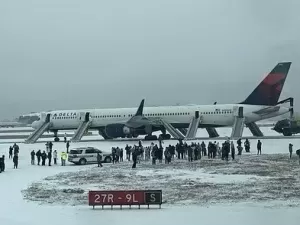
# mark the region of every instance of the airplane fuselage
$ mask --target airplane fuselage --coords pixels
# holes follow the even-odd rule
[[[235,108],[242,106],[244,107],[244,111],[245,123],[254,122],[287,113],[290,109],[280,106],[268,107],[270,106],[243,105],[239,104],[221,104],[219,105],[204,105],[182,106],[171,106],[145,107],[144,110],[143,115],[151,121],[161,118],[162,119],[176,128],[187,128],[195,114],[198,111],[201,118],[201,122],[198,127],[212,127],[233,126],[235,115]],[[98,129],[113,124],[124,124],[135,114],[136,108],[114,108],[112,109],[94,109],[72,110],[61,110],[48,112],[51,114],[50,119],[51,124],[50,129],[53,130],[63,130],[76,129],[81,124],[83,113],[90,112],[89,120],[91,121],[90,129]],[[35,129],[41,122],[37,121],[32,124]],[[267,108],[271,109],[264,112],[254,113]]]

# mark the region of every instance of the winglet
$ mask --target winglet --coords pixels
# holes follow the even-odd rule
[[[135,116],[142,116],[143,115],[144,101],[146,100],[143,99],[140,104],[136,113]]]

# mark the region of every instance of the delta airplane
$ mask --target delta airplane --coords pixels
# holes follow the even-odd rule
[[[73,110],[63,110],[47,112],[49,126],[47,130],[54,133],[55,141],[59,141],[57,134],[58,130],[73,130],[79,128],[83,121],[89,121],[88,129],[95,129],[106,139],[130,137],[137,137],[140,135],[147,135],[145,139],[152,140],[158,138],[151,132],[162,131],[160,138],[168,139],[172,136],[166,133],[166,124],[176,129],[187,129],[194,117],[201,117],[198,128],[234,126],[236,108],[243,107],[243,113],[246,124],[278,116],[292,111],[292,107],[283,106],[284,101],[278,102],[283,87],[292,62],[282,62],[277,64],[274,68],[255,89],[243,102],[232,104],[199,105],[177,106],[144,107],[144,99],[136,112],[136,108],[89,109]],[[32,123],[33,129],[39,129],[45,122],[40,119]],[[163,120],[165,123],[158,122]]]

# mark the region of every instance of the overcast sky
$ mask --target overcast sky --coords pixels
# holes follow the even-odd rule
[[[215,101],[219,103],[234,103],[244,100],[268,72],[280,61],[293,61],[281,98],[295,96],[295,105],[300,105],[299,94],[300,76],[299,72],[300,46],[300,0],[146,0],[25,0],[1,0],[0,5],[0,104],[0,119],[12,118],[24,113],[54,109],[66,109],[124,107],[137,107],[142,98],[146,98],[146,105],[211,104]]]

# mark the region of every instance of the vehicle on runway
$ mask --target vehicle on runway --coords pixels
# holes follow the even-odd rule
[[[178,139],[195,137],[196,132],[198,128],[212,128],[219,127],[236,126],[236,129],[241,129],[244,125],[249,126],[258,121],[278,116],[290,112],[293,108],[285,106],[278,101],[292,62],[282,62],[277,64],[274,68],[245,100],[239,103],[233,104],[222,104],[206,105],[172,106],[144,107],[144,99],[141,103],[137,111],[133,108],[92,109],[70,110],[63,110],[53,111],[42,114],[40,119],[32,123],[32,127],[36,129],[28,139],[26,143],[33,143],[46,131],[54,132],[55,141],[60,141],[56,134],[60,130],[72,130],[77,129],[71,141],[79,141],[87,129],[96,129],[105,139],[138,137],[140,135],[146,135],[145,140],[154,140],[158,138],[151,134],[156,131],[161,131],[160,139],[170,139],[171,135]],[[171,133],[167,135],[166,131]]]
[[[300,133],[300,122],[299,120],[283,119],[285,120],[281,120],[276,123],[273,129],[274,130],[279,133],[281,133],[285,136],[293,136],[291,135]]]
[[[106,163],[110,163],[112,160],[112,154],[103,153],[103,151],[93,147],[84,147],[80,148],[74,148],[70,150],[68,157],[68,161],[78,165],[94,164],[97,163],[97,155],[99,152],[102,157],[102,162]]]

